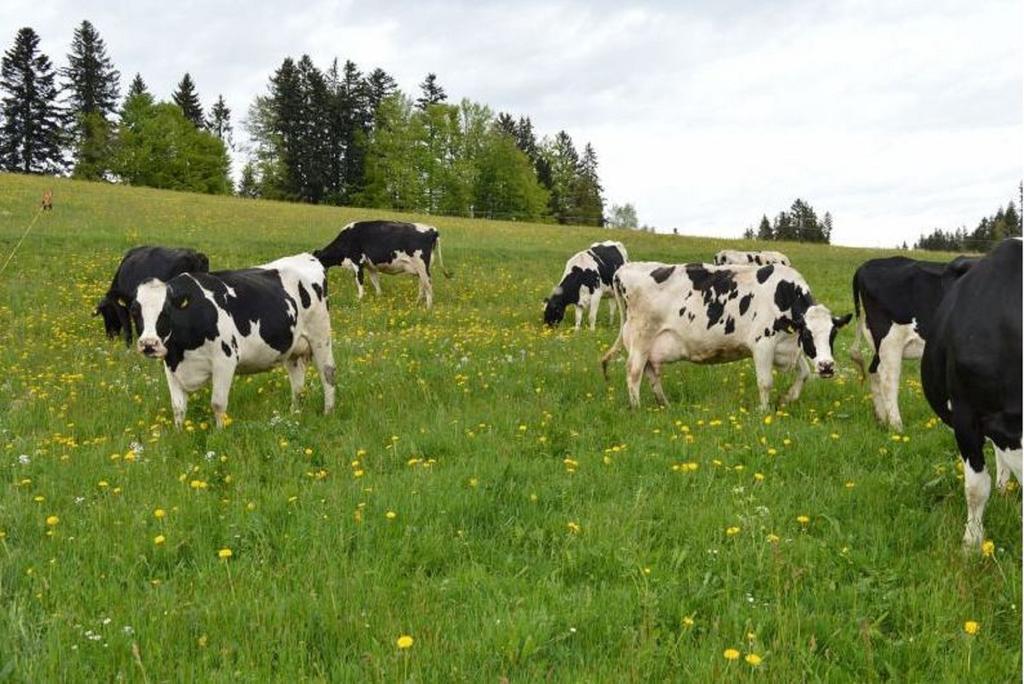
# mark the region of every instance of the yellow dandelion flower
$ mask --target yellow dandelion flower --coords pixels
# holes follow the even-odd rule
[[[761,657],[755,653],[749,653],[744,658],[747,663],[753,667],[756,667],[760,665],[762,661]]]
[[[682,620],[682,625],[688,628],[692,628],[695,624],[695,619],[691,616],[685,616]]]
[[[802,525],[806,525],[809,524],[810,520],[809,516],[805,515],[798,515],[795,520]]]
[[[164,509],[158,508],[156,509],[155,509],[153,514],[155,518],[160,519],[166,517],[166,512]]]
[[[995,543],[991,540],[985,540],[982,544],[981,549],[984,557],[993,557],[995,550]]]
[[[388,520],[392,520],[396,518],[397,517],[397,513],[393,511],[387,511],[385,515],[385,516]]]
[[[773,420],[772,415],[768,415],[764,417],[763,421],[764,425],[771,425]]]
[[[726,529],[726,534],[729,536],[734,536],[740,532],[740,527],[736,526],[731,526]]]
[[[60,520],[58,516],[54,515],[51,515],[46,518],[46,525],[53,527],[59,524]]]
[[[964,623],[963,629],[965,633],[972,636],[978,634],[980,630],[980,625],[977,621],[969,620]]]
[[[780,537],[773,533],[769,533],[766,538],[769,543],[777,543],[780,541]]]
[[[577,534],[581,532],[581,526],[577,523],[571,521],[567,523],[567,527],[570,533]]]
[[[166,540],[165,536],[162,534],[155,536],[153,540],[154,544],[159,546],[164,544]]]
[[[723,653],[723,657],[728,660],[733,661],[737,660],[740,656],[740,652],[736,649],[732,648],[726,648]]]
[[[234,552],[229,548],[223,548],[218,551],[218,558],[224,560],[232,557]]]
[[[396,641],[396,644],[399,649],[407,649],[411,647],[414,643],[413,637],[409,635],[400,635]]]

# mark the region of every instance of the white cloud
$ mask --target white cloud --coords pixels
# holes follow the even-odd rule
[[[249,104],[285,55],[308,53],[325,68],[333,57],[352,60],[365,70],[382,66],[411,94],[428,71],[435,71],[452,98],[468,97],[517,114],[530,114],[539,132],[570,131],[577,143],[594,142],[609,200],[635,202],[642,221],[691,233],[732,235],[787,206],[797,195],[834,214],[838,243],[893,245],[934,226],[972,225],[1012,197],[1020,175],[1022,100],[1021,7],[1018,2],[818,2],[592,3],[578,1],[505,3],[428,1],[415,3],[322,0],[284,7],[269,2],[175,3],[32,2],[9,0],[0,7],[0,24],[12,31],[29,24],[43,36],[43,48],[61,65],[75,24],[85,17],[97,25],[126,81],[139,70],[157,95],[167,98],[184,71],[191,71],[207,106],[222,92],[239,124]]]

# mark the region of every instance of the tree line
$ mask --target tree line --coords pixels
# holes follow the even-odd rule
[[[931,233],[922,235],[914,245],[914,249],[955,252],[987,252],[998,242],[1008,237],[1022,236],[1022,213],[1012,200],[1005,208],[1001,207],[991,216],[982,218],[974,229],[969,231],[963,226],[953,230],[934,229]]]
[[[788,211],[782,210],[771,222],[765,214],[763,215],[756,232],[753,227],[748,227],[743,234],[744,239],[755,239],[765,241],[792,241],[830,244],[833,228],[833,218],[828,210],[820,220],[810,203],[798,198],[792,204]]]
[[[3,56],[0,83],[0,169],[25,173],[70,174],[76,178],[184,190],[314,203],[341,204],[417,212],[605,225],[605,210],[596,152],[588,142],[580,150],[566,131],[538,137],[530,117],[493,112],[488,106],[465,99],[452,104],[434,72],[427,75],[415,100],[401,91],[393,77],[379,67],[364,74],[352,60],[320,70],[306,54],[297,60],[287,57],[269,78],[267,91],[253,100],[244,125],[252,141],[236,190],[231,181],[229,150],[234,149],[231,112],[221,95],[205,113],[191,74],[185,73],[169,101],[157,101],[137,73],[121,101],[119,75],[95,26],[85,20],[75,29],[65,67],[58,70],[39,48],[39,37],[32,28],[22,28]]]

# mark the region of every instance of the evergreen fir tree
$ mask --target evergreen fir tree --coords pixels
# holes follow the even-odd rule
[[[0,68],[0,89],[3,93],[2,104],[2,126],[0,130],[0,167],[6,170],[30,173],[57,173],[67,168],[61,149],[63,142],[62,128],[66,119],[56,101],[55,73],[49,58],[38,50],[39,37],[32,28],[24,27],[18,33],[13,46],[4,54]]]
[[[578,216],[574,190],[579,164],[579,157],[569,134],[563,130],[558,133],[553,141],[548,142],[545,149],[546,163],[550,173],[548,185],[551,189],[549,205],[551,215],[560,223],[569,223]],[[538,177],[544,185],[544,180],[538,172]]]
[[[515,119],[510,115],[502,111],[495,120],[495,128],[501,133],[510,137],[514,140],[517,138],[518,129]]]
[[[374,110],[371,101],[370,87],[355,63],[347,59],[344,65],[337,95],[337,104],[339,116],[342,160],[339,187],[342,198],[349,199],[361,191],[364,181],[365,149],[367,136],[373,120]]]
[[[367,107],[370,114],[371,123],[375,119],[379,108],[384,100],[397,92],[397,84],[393,77],[382,69],[376,68],[366,77],[365,89],[367,100]]]
[[[583,224],[600,226],[604,226],[603,203],[601,193],[603,189],[599,182],[596,153],[591,144],[587,143],[579,163],[575,184],[575,203],[578,214],[575,221]]]
[[[421,110],[426,110],[429,106],[443,102],[447,100],[447,96],[443,88],[437,82],[436,74],[431,72],[427,76],[424,82],[420,83],[420,87],[422,94],[416,101],[417,108]]]
[[[192,122],[198,128],[204,128],[204,113],[197,94],[195,84],[187,71],[181,80],[172,96],[173,102],[179,106],[186,118]]]
[[[259,185],[256,173],[256,167],[252,161],[249,161],[243,166],[237,190],[237,196],[244,198],[256,198],[260,196]]]
[[[225,146],[229,149],[233,149],[233,129],[230,118],[231,116],[231,110],[227,106],[222,95],[219,95],[217,100],[211,110],[210,117],[206,125],[207,129],[225,143]]]
[[[821,232],[824,243],[828,244],[830,243],[833,230],[833,219],[830,212],[826,212],[822,221]]]
[[[140,74],[137,72],[129,86],[128,92],[125,99],[129,99],[135,96],[144,94],[151,97],[146,84]]]
[[[67,56],[68,66],[59,71],[64,81],[64,89],[68,94],[68,108],[71,115],[77,118],[83,115],[96,113],[104,117],[113,116],[119,96],[119,84],[120,74],[114,67],[106,51],[105,43],[91,23],[85,20],[74,31],[70,52]]]
[[[758,240],[766,241],[770,241],[775,239],[774,231],[766,215],[763,215],[758,228],[756,236]]]

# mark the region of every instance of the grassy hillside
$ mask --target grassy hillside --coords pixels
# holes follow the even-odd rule
[[[241,267],[325,245],[345,222],[379,212],[279,204],[0,174],[0,258],[5,258],[33,216],[42,189],[53,186],[55,210],[41,217],[0,282],[0,672],[17,680],[147,680],[521,681],[897,680],[1021,679],[1021,525],[1019,493],[993,498],[985,517],[995,556],[964,556],[959,550],[966,508],[951,434],[936,422],[920,394],[916,363],[907,363],[901,398],[906,434],[893,436],[874,424],[867,392],[846,358],[850,329],[837,339],[838,378],[809,382],[800,401],[768,416],[760,415],[750,361],[710,368],[680,363],[665,369],[671,407],[657,410],[645,385],[641,412],[628,412],[621,361],[606,386],[597,359],[616,336],[603,311],[596,333],[542,329],[541,300],[555,284],[567,256],[597,239],[621,238],[633,259],[704,260],[734,242],[527,224],[419,217],[439,226],[452,280],[437,279],[435,310],[416,309],[414,280],[382,276],[384,294],[357,304],[350,273],[330,274],[340,409],[326,418],[312,371],[302,412],[291,415],[284,372],[238,377],[232,390],[229,428],[214,432],[207,391],[191,396],[187,430],[174,431],[162,368],[102,336],[102,322],[89,316],[125,249],[141,242],[192,246],[207,252],[214,268]],[[851,310],[850,279],[857,264],[878,251],[781,244],[822,301],[839,314]],[[968,619],[981,625],[973,637],[963,630]],[[414,638],[407,650],[395,644],[402,634]]]

